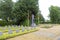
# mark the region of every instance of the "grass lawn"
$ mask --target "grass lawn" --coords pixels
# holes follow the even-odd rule
[[[3,35],[0,36],[0,40],[4,40],[10,38],[21,35],[28,33],[33,32],[38,30],[38,28],[34,28],[29,30],[25,29],[23,33],[21,29],[22,28],[15,28],[17,29],[11,28],[13,31],[13,33],[12,34],[8,34],[8,29],[4,30],[5,31],[1,30],[0,31],[3,32]],[[19,29],[21,30],[17,33],[16,32],[16,31],[14,30]]]

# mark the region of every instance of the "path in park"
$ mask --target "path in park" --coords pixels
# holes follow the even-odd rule
[[[6,40],[60,40],[60,26],[54,26],[54,27],[46,29],[47,28],[40,28],[39,31],[34,32],[23,35],[12,38]]]

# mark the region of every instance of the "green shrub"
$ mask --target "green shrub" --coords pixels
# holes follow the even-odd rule
[[[0,26],[3,26],[7,25],[7,22],[2,20],[0,20]]]

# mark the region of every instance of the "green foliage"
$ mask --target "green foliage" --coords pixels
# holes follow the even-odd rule
[[[38,7],[38,0],[19,0],[15,3],[11,1],[13,0],[3,0],[1,1],[0,2],[0,18],[6,21],[7,23],[7,25],[17,24],[18,25],[28,25],[28,21],[27,21],[29,18],[29,25],[31,25],[32,15],[33,13],[35,17],[34,17],[36,21],[35,21],[38,25],[38,15],[37,15],[39,10]],[[41,21],[43,18],[41,14],[39,18],[41,18],[39,20]],[[29,16],[29,17],[28,18],[28,16]],[[11,20],[11,21],[10,22],[10,20]],[[39,23],[40,23],[40,22],[39,21]]]
[[[52,23],[60,23],[60,7],[55,6],[51,6],[49,9],[50,13],[50,18]]]
[[[0,7],[0,18],[4,19],[4,20],[8,21],[8,16],[9,18],[10,19],[11,19],[11,15],[13,3],[12,4],[12,0],[2,0],[0,4],[1,4]]]
[[[4,26],[8,24],[7,23],[6,21],[2,21],[1,19],[0,24],[0,26]]]
[[[36,15],[38,12],[38,5],[37,7],[38,3],[38,0],[20,0],[16,3],[15,4],[14,9],[12,15],[13,13],[13,19],[16,18],[14,19],[18,19],[16,20],[17,24],[20,24],[24,22],[24,21],[28,19],[28,15],[29,13],[29,18],[31,23],[31,16],[33,13],[36,17]],[[19,22],[20,22],[21,23],[19,23]],[[27,24],[26,23],[26,25],[27,25]]]
[[[35,23],[38,24],[43,23],[44,22],[44,18],[41,13],[40,10],[38,14],[36,14],[35,19]]]

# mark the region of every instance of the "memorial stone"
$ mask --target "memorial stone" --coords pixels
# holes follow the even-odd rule
[[[22,32],[24,32],[25,28],[23,26],[22,28]]]
[[[13,32],[14,31],[10,30],[9,29],[8,34],[12,34]]]
[[[0,32],[0,36],[3,35],[3,32]]]
[[[17,33],[21,30],[16,30],[16,34]]]

